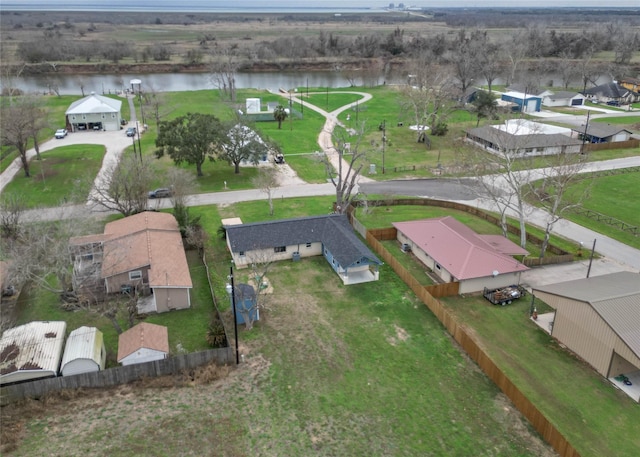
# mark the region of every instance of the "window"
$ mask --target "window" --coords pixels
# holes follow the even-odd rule
[[[82,254],[81,256],[81,260],[84,261],[92,261],[93,259],[93,254],[91,253],[89,254]]]
[[[274,247],[274,252],[277,253],[286,252],[286,246],[277,246],[279,247]]]
[[[129,279],[131,280],[135,280],[142,279],[142,272],[139,270],[135,270],[137,271],[133,271],[129,272]]]
[[[440,265],[436,263],[435,266],[437,270],[441,270],[441,266]]]
[[[313,243],[307,242],[306,245],[307,248],[311,248],[312,244]]]
[[[239,251],[239,256],[244,257],[245,255],[245,251]]]

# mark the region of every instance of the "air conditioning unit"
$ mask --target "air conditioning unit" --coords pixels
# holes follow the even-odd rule
[[[403,243],[401,247],[401,250],[406,253],[411,252],[411,246],[409,244],[405,243]]]
[[[295,261],[299,261],[301,257],[299,252],[297,251],[292,253],[292,260]]]

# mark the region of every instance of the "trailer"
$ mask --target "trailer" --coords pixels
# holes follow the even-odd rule
[[[500,288],[492,289],[484,288],[483,295],[488,301],[495,305],[502,305],[511,304],[513,300],[518,299],[526,295],[526,289],[519,285],[512,285]]]

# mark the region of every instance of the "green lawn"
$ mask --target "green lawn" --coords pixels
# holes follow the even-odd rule
[[[474,333],[492,358],[520,389],[558,428],[583,457],[616,456],[635,456],[640,448],[640,409],[637,404],[606,381],[590,367],[559,346],[557,342],[529,320],[530,296],[526,297],[504,307],[490,305],[484,298],[476,295],[464,298],[454,297],[441,300],[463,322],[474,329]],[[536,302],[539,313],[550,310],[545,305]]]
[[[4,192],[17,194],[22,196],[29,207],[41,206],[46,207],[55,206],[68,202],[86,200],[88,193],[87,184],[91,182],[100,169],[105,151],[104,145],[70,145],[59,147],[41,154],[42,160],[38,160],[34,157],[30,162],[31,178],[25,178],[23,173],[19,173],[6,187]]]
[[[640,177],[640,172],[632,172],[591,178],[574,185],[572,191],[583,192],[585,188],[589,188],[589,198],[585,199],[582,204],[583,208],[592,210],[605,215],[611,216],[632,226],[640,227]],[[565,217],[574,222],[634,247],[640,250],[640,238],[627,231],[586,216],[570,213]]]

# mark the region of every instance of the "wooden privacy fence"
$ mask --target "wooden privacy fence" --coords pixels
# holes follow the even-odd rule
[[[214,362],[219,365],[233,364],[235,360],[231,347],[227,347],[180,355],[165,359],[156,361],[117,367],[95,372],[63,377],[62,376],[35,381],[6,386],[0,390],[2,404],[10,403],[24,398],[38,398],[48,393],[61,390],[83,388],[99,388],[110,387],[131,382],[144,378],[150,378],[180,373],[189,370]]]
[[[456,341],[469,356],[511,401],[514,405],[544,439],[562,457],[579,457],[579,454],[559,431],[555,427],[519,389],[483,350],[475,339],[459,324],[454,316],[429,292],[428,288],[420,284],[385,248],[373,233],[385,233],[385,229],[367,231],[366,240],[376,253],[390,265],[398,275],[439,320]]]
[[[634,139],[624,141],[617,142],[595,143],[588,143],[584,145],[584,150],[588,152],[595,151],[603,150],[620,149],[632,148],[640,146],[640,140]]]

